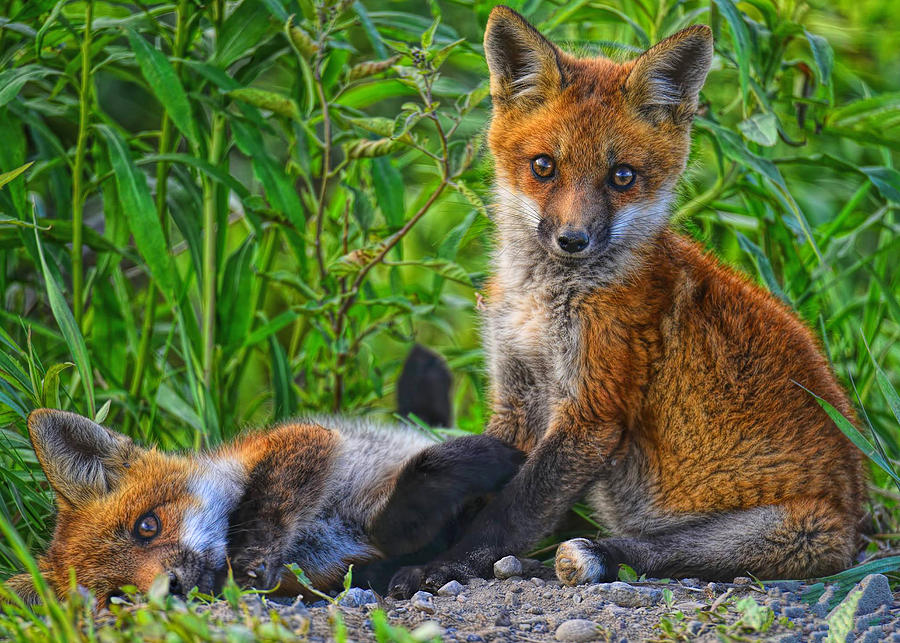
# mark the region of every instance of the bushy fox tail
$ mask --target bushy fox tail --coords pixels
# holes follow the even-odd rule
[[[408,417],[411,413],[431,426],[448,427],[452,424],[451,393],[452,377],[449,369],[440,355],[416,343],[408,355],[397,383],[397,410],[400,415]]]

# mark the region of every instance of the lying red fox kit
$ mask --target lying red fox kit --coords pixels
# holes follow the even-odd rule
[[[125,436],[72,413],[39,408],[28,417],[29,433],[40,463],[57,497],[58,517],[52,543],[38,565],[54,591],[62,597],[69,588],[69,569],[74,568],[78,582],[94,592],[101,606],[125,584],[146,591],[157,574],[168,573],[172,592],[183,593],[195,587],[204,592],[215,591],[231,567],[239,584],[270,590],[281,580],[285,591],[300,591],[289,575],[282,579],[286,563],[297,562],[317,588],[326,589],[340,581],[351,562],[359,565],[382,559],[420,558],[432,543],[444,548],[466,506],[486,494],[497,490],[515,473],[521,454],[488,436],[469,436],[438,444],[407,427],[377,428],[360,421],[331,417],[319,422],[292,422],[265,432],[252,433],[209,454],[177,455],[140,447]],[[9,581],[24,599],[38,600],[29,578],[23,575]]]
[[[620,64],[605,58],[578,59],[561,51],[512,10],[497,6],[490,16],[484,40],[494,106],[488,141],[495,160],[497,248],[485,315],[485,339],[491,374],[493,413],[487,432],[527,451],[527,459],[516,476],[476,520],[460,543],[427,567],[402,570],[393,581],[395,594],[488,572],[493,560],[531,548],[579,498],[585,497],[614,537],[592,542],[581,538],[560,545],[555,563],[559,579],[570,584],[615,579],[621,562],[648,576],[697,576],[719,580],[749,574],[764,578],[812,577],[836,572],[853,562],[864,497],[863,458],[799,383],[852,418],[852,409],[809,330],[781,302],[667,227],[673,193],[688,158],[691,124],[714,51],[710,28],[698,24],[669,37],[634,60]]]

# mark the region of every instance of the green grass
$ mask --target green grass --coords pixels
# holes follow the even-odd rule
[[[102,418],[138,439],[168,448],[197,448],[227,439],[243,426],[264,424],[308,409],[386,414],[393,406],[394,381],[411,340],[421,341],[445,354],[456,376],[454,403],[459,428],[478,432],[487,415],[475,300],[488,268],[490,166],[481,140],[490,107],[480,38],[492,2],[465,0],[432,2],[260,0],[128,4],[114,1],[0,0],[0,427],[0,514],[32,551],[47,544],[53,504],[26,437],[24,419],[31,408],[48,405]],[[900,455],[900,400],[896,393],[900,357],[900,272],[896,269],[900,175],[894,168],[900,138],[900,56],[895,47],[900,20],[890,0],[778,1],[613,0],[568,2],[510,1],[550,36],[577,51],[626,57],[694,21],[713,25],[717,52],[696,123],[692,159],[674,215],[679,227],[787,301],[816,330],[836,371],[859,404],[864,432],[856,437],[873,458],[873,499],[878,533],[867,553],[883,554],[898,531],[894,463]],[[23,567],[15,545],[0,541],[0,577]]]

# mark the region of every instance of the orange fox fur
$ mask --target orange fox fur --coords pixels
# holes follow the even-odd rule
[[[593,542],[581,538],[561,545],[557,554],[557,574],[567,584],[614,579],[621,562],[651,576],[689,575],[723,579],[750,573],[763,578],[810,577],[833,573],[852,563],[865,494],[863,458],[801,384],[853,418],[852,408],[809,329],[783,303],[667,226],[673,192],[688,159],[691,123],[713,54],[711,30],[698,24],[664,40],[636,59],[621,64],[605,58],[575,59],[548,41],[512,9],[495,7],[484,35],[494,106],[488,142],[495,161],[497,246],[487,300],[484,335],[490,368],[493,412],[487,431],[529,453],[519,473],[481,515],[460,544],[428,566],[403,570],[394,580],[395,594],[487,572],[492,561],[531,548],[579,498],[585,498],[614,537]]]

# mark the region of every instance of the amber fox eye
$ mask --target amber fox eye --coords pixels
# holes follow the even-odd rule
[[[161,521],[154,512],[150,511],[141,516],[135,523],[132,532],[135,537],[139,540],[146,543],[158,536],[161,530]]]
[[[549,155],[540,155],[531,160],[531,169],[534,176],[539,180],[543,181],[551,179],[555,174],[555,162]]]
[[[629,188],[634,184],[636,177],[636,173],[634,169],[627,165],[622,164],[612,167],[608,181],[611,186],[618,190],[625,190]]]

